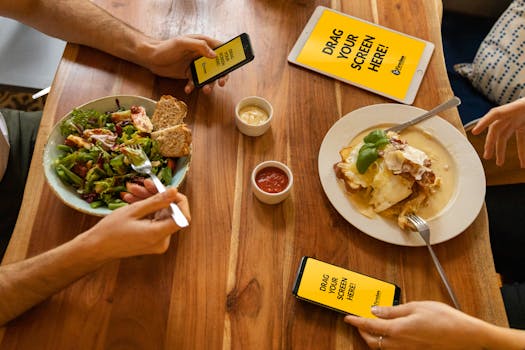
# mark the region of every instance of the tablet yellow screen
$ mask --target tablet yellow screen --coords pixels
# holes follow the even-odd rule
[[[402,99],[407,93],[426,44],[420,40],[382,28],[370,23],[346,16],[336,12],[325,10],[322,14],[298,56],[297,61],[302,64],[365,87]]]

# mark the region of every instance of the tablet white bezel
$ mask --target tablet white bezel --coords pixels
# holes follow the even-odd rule
[[[313,13],[288,56],[288,61],[294,64],[352,85],[388,98],[409,105],[413,103],[420,86],[434,49],[434,44],[428,41],[379,25],[323,6],[318,6]],[[340,77],[331,73],[304,64],[297,61],[297,58],[324,11],[331,11],[353,19],[358,21],[365,22],[377,27],[412,38],[424,43],[425,46],[419,61],[417,68],[404,98],[399,98],[386,93]]]

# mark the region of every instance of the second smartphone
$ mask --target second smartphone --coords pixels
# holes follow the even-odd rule
[[[215,58],[200,57],[193,61],[190,67],[194,83],[196,87],[201,87],[218,79],[224,76],[254,59],[254,55],[248,34],[243,33],[229,41],[214,49],[217,55]]]
[[[310,257],[302,257],[293,289],[293,294],[299,298],[334,310],[346,314],[353,314],[359,316],[371,318],[375,317],[371,312],[371,306],[390,306],[399,304],[400,294],[400,289],[397,285],[333,265],[324,262]]]

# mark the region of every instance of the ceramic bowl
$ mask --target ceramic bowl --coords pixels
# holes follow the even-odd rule
[[[46,180],[52,190],[62,202],[70,207],[84,213],[96,216],[105,216],[113,211],[105,207],[93,208],[77,194],[74,188],[62,182],[54,170],[53,163],[61,153],[57,148],[58,145],[63,144],[64,138],[60,132],[60,122],[69,116],[71,112],[69,112],[55,125],[50,133],[44,149],[43,158],[43,165]],[[118,99],[120,106],[124,108],[128,108],[133,105],[140,105],[145,108],[148,116],[152,116],[156,106],[156,101],[144,97],[129,95],[116,95],[96,99],[75,108],[78,109],[92,109],[103,112],[108,111],[113,111],[117,109],[116,100]],[[191,158],[191,154],[190,156],[178,158],[175,171],[172,178],[171,186],[178,187],[183,181],[189,169]]]
[[[284,164],[280,162],[271,160],[263,162],[257,165],[252,172],[251,177],[251,184],[252,190],[255,196],[262,202],[268,204],[276,204],[281,202],[285,200],[289,195],[293,186],[293,175],[289,167]],[[276,168],[282,170],[286,175],[288,179],[287,185],[279,192],[274,193],[268,192],[261,188],[258,182],[258,176],[262,170],[270,168]]]
[[[235,119],[237,127],[242,133],[248,136],[259,136],[263,134],[270,128],[273,115],[273,108],[271,104],[265,99],[261,97],[255,96],[244,97],[236,106],[235,111]],[[257,124],[251,124],[242,119],[240,115],[240,111],[244,108],[250,106],[258,107],[265,111],[268,117],[263,123]]]

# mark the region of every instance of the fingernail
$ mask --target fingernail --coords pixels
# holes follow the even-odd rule
[[[372,314],[376,315],[377,316],[381,314],[381,309],[377,306],[372,306],[371,309]]]

